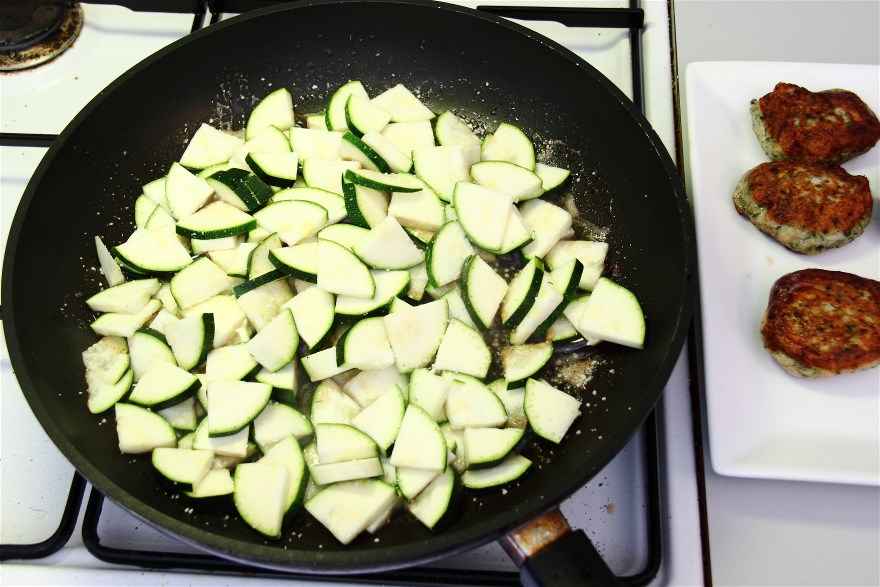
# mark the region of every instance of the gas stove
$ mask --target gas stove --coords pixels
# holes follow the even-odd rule
[[[279,581],[308,583],[316,578],[251,569],[208,556],[148,526],[88,487],[46,437],[19,391],[4,344],[0,358],[0,478],[0,561],[0,583],[96,584],[99,576],[125,585],[182,582],[190,584],[216,583],[203,572],[223,573],[223,582],[233,583],[236,576],[262,576]],[[28,180],[56,134],[103,87],[135,63],[170,42],[255,4],[243,1],[192,2],[185,0],[98,2],[41,1],[41,21],[27,24],[0,9],[0,49],[18,56],[0,76],[0,194],[3,247],[17,203]],[[596,477],[561,506],[573,526],[584,528],[614,572],[630,585],[694,585],[704,581],[697,466],[686,358],[681,358],[672,376],[661,404],[628,446]],[[564,8],[550,8],[542,2],[525,2],[479,3],[479,8],[513,19],[570,48],[612,80],[643,109],[671,153],[675,143],[667,2],[565,2]],[[515,567],[497,544],[491,544],[433,565],[389,573],[337,579],[340,583],[518,585]],[[34,40],[54,49],[38,58],[29,48]],[[58,37],[78,15],[79,23],[68,39]],[[144,567],[164,574],[143,573]],[[476,8],[475,2],[456,2]]]

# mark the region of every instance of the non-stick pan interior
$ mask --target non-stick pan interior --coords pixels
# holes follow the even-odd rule
[[[35,413],[63,453],[105,494],[154,524],[220,553],[265,564],[324,572],[384,568],[432,558],[491,538],[549,506],[588,480],[622,447],[654,405],[680,348],[689,301],[690,235],[686,208],[673,170],[658,141],[610,83],[567,51],[525,29],[459,8],[410,2],[332,2],[246,15],[179,42],[131,70],[89,104],[48,154],[28,187],[11,232],[3,280],[4,320],[15,370]],[[366,535],[344,548],[303,512],[293,516],[281,541],[268,542],[244,525],[229,508],[207,509],[176,498],[158,482],[147,458],[118,454],[112,414],[94,417],[87,412],[80,352],[95,340],[83,299],[100,287],[92,237],[100,234],[110,245],[120,243],[132,230],[132,206],[142,184],[163,174],[201,121],[240,128],[255,99],[281,85],[292,89],[298,114],[320,110],[333,89],[349,79],[360,79],[372,95],[398,82],[408,85],[437,113],[451,107],[481,128],[493,129],[497,122],[511,120],[536,138],[539,160],[574,169],[569,191],[578,210],[578,236],[606,235],[611,245],[607,272],[639,295],[648,320],[647,349],[638,352],[603,344],[581,356],[556,360],[543,375],[552,381],[577,381],[578,386],[562,385],[584,398],[584,414],[559,448],[533,442],[525,452],[537,461],[531,472],[508,488],[462,495],[455,518],[433,534],[404,513],[374,538]]]

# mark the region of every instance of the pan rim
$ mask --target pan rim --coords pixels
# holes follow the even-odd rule
[[[684,266],[678,285],[683,297],[672,330],[672,341],[646,389],[655,389],[655,405],[680,355],[693,312],[696,247],[690,206],[680,176],[664,145],[648,122],[631,101],[604,75],[565,47],[527,28],[494,15],[468,8],[429,0],[310,0],[292,5],[279,5],[254,10],[183,37],[137,63],[99,92],[67,125],[46,153],[25,189],[10,227],[3,266],[2,286],[4,330],[11,362],[19,384],[34,414],[52,441],[77,470],[108,498],[152,526],[198,548],[234,561],[283,571],[338,575],[385,571],[422,564],[465,551],[494,540],[568,497],[588,481],[615,457],[639,428],[653,408],[644,410],[638,425],[630,430],[616,429],[609,432],[605,450],[594,453],[593,466],[582,470],[568,483],[542,496],[530,496],[519,503],[519,508],[504,515],[480,520],[456,532],[444,531],[425,541],[365,550],[283,550],[276,545],[257,544],[219,535],[178,520],[135,498],[94,465],[57,426],[37,394],[24,390],[34,388],[32,379],[24,367],[23,355],[18,341],[12,281],[22,224],[44,177],[58,153],[78,127],[121,85],[179,48],[228,27],[271,14],[323,5],[369,4],[415,7],[459,13],[499,26],[539,44],[571,63],[598,82],[629,116],[648,140],[663,168],[674,194],[683,242]]]

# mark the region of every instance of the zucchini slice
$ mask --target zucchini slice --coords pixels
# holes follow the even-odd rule
[[[130,314],[108,313],[104,314],[92,322],[90,326],[95,333],[102,336],[108,336],[129,337],[151,320],[161,307],[161,303],[154,299],[149,302],[141,311],[136,314]]]
[[[316,443],[320,464],[329,464],[369,458],[378,457],[378,449],[376,443],[365,433],[350,425],[344,424],[329,424],[315,424],[315,433]]]
[[[346,113],[346,106],[351,96],[360,96],[369,100],[369,96],[360,81],[349,81],[337,89],[330,98],[327,109],[325,113],[325,121],[328,129],[338,131],[343,131],[348,129]]]
[[[536,199],[527,202],[520,206],[523,222],[532,234],[533,240],[523,248],[523,253],[527,258],[538,257],[544,257],[564,236],[572,227],[572,217],[567,211],[560,207],[540,199]]]
[[[415,193],[393,193],[388,208],[388,215],[395,217],[402,226],[413,229],[419,229],[434,232],[440,229],[445,222],[445,214],[442,202],[432,190],[427,187]]]
[[[459,430],[469,428],[501,427],[505,425],[508,415],[499,397],[476,379],[454,375],[451,379],[446,406],[446,411],[449,423],[453,430]]]
[[[487,386],[498,396],[505,408],[508,414],[508,418],[507,427],[525,428],[528,424],[524,411],[524,407],[525,388],[523,387],[508,389],[507,382],[503,379],[499,379]]]
[[[196,397],[191,397],[183,401],[158,411],[158,413],[165,419],[177,430],[194,431],[197,424],[196,407]]]
[[[446,299],[449,309],[449,313],[450,317],[460,321],[467,326],[475,329],[479,328],[474,322],[462,298],[461,291],[455,283],[449,285],[453,286],[447,292],[443,294],[442,299]]]
[[[515,345],[522,344],[546,322],[548,327],[555,319],[554,313],[560,306],[564,307],[565,299],[552,282],[546,271],[543,275],[541,285],[531,307],[522,319],[516,326],[510,336],[511,343]]]
[[[426,121],[434,118],[434,113],[429,109],[408,89],[402,84],[398,84],[373,98],[372,103],[379,108],[389,113],[393,122],[409,122]]]
[[[240,431],[248,426],[262,411],[268,403],[271,395],[272,387],[266,384],[254,382],[230,381],[214,381],[208,384],[208,432],[211,437],[230,435]]]
[[[178,365],[183,369],[190,370],[205,361],[212,346],[214,335],[214,314],[202,314],[187,317],[167,325],[165,332],[166,338],[173,352]]]
[[[481,152],[481,161],[507,161],[533,171],[536,163],[533,144],[521,129],[508,123],[501,123],[494,134],[487,136],[482,143]]]
[[[434,131],[438,145],[451,146],[471,145],[479,148],[480,140],[473,132],[471,128],[465,122],[450,111],[446,111],[437,118]]]
[[[458,279],[465,259],[475,252],[460,224],[456,220],[445,224],[437,233],[427,249],[426,264],[430,284],[436,287],[442,287]]]
[[[289,245],[294,245],[305,239],[314,235],[327,224],[329,218],[327,208],[309,201],[296,200],[275,202],[270,204],[254,214],[254,218],[261,227],[278,234],[282,241]]]
[[[289,513],[299,501],[306,486],[307,474],[305,461],[302,450],[294,437],[289,435],[273,445],[257,462],[281,465],[287,470],[288,484],[288,489],[284,511]]]
[[[92,375],[96,382],[114,383],[120,380],[130,368],[130,358],[126,342],[122,337],[105,336],[85,350],[82,354],[83,363],[85,367],[87,375]]]
[[[433,367],[435,370],[452,371],[469,375],[480,378],[485,377],[491,364],[491,354],[480,333],[457,320],[451,320],[439,347]]]
[[[485,161],[474,164],[469,171],[473,181],[482,186],[492,190],[510,195],[514,202],[522,201],[537,198],[544,193],[543,185],[541,179],[537,174],[515,164],[504,161]]]
[[[344,171],[344,180],[348,182],[381,191],[388,192],[415,192],[424,188],[424,183],[416,177],[411,175],[400,173],[382,173],[374,171],[362,169],[349,170]]]
[[[253,438],[264,454],[277,443],[288,437],[292,437],[298,440],[303,440],[312,436],[314,432],[313,426],[305,416],[294,408],[282,403],[270,401],[253,421]]]
[[[465,146],[436,146],[413,150],[413,165],[416,176],[431,188],[439,197],[447,202],[451,202],[456,182],[470,180],[469,170],[474,158]]]
[[[120,268],[112,254],[102,241],[100,237],[95,236],[95,242],[96,252],[101,272],[110,287],[113,287],[121,284],[126,280]],[[141,226],[135,223],[140,229]]]
[[[293,360],[299,343],[299,337],[292,314],[288,309],[282,308],[280,312],[246,344],[248,350],[256,361],[263,367],[271,371],[280,369]]]
[[[109,312],[129,314],[135,314],[144,308],[158,291],[161,285],[157,278],[150,278],[131,281],[103,290],[87,299],[86,303],[94,312]]]
[[[529,379],[526,384],[524,404],[524,410],[531,428],[541,437],[555,443],[559,444],[575,419],[580,415],[580,401],[541,380]]]
[[[507,282],[500,276],[478,255],[472,255],[464,261],[461,276],[461,297],[472,320],[482,328],[487,329],[492,325],[495,316],[508,288]]]
[[[206,361],[206,381],[210,383],[216,381],[237,381],[245,378],[258,370],[259,366],[249,352],[245,344],[238,344],[213,349],[208,353]]]
[[[430,147],[434,147],[434,133],[432,129],[430,121],[418,121],[414,122],[409,122],[391,123],[383,129],[382,135],[392,142],[400,152],[410,157],[415,149]]]
[[[289,139],[292,149],[298,156],[301,161],[307,159],[339,160],[341,141],[343,133],[318,129],[292,127],[289,132]]]
[[[177,442],[175,432],[169,423],[159,415],[147,409],[131,404],[119,402],[115,404],[115,417],[119,451],[124,454],[136,454],[149,452],[156,448],[165,447],[175,447]]]
[[[190,373],[172,364],[161,362],[153,365],[140,379],[128,398],[129,402],[154,409],[161,409],[178,403],[192,396],[199,387],[198,379]]]
[[[234,504],[241,518],[251,527],[269,538],[280,538],[283,516],[287,510],[290,483],[288,469],[285,465],[269,462],[242,463],[236,467],[234,475]]]
[[[381,460],[377,457],[330,464],[322,464],[319,461],[316,446],[313,442],[303,450],[311,481],[318,486],[332,485],[349,481],[383,476],[383,468]],[[306,501],[311,498],[307,496]]]
[[[408,384],[406,377],[399,372],[394,366],[382,369],[362,371],[346,382],[343,389],[345,393],[357,402],[362,408],[366,408],[375,402],[378,398],[394,389],[405,390]]]
[[[286,201],[290,200],[295,201],[308,201],[319,205],[326,209],[328,214],[328,224],[333,224],[339,222],[345,218],[347,213],[344,199],[337,194],[328,191],[315,188],[301,187],[295,187],[278,192],[271,198],[273,202]]]
[[[646,329],[644,315],[637,297],[629,290],[605,277],[599,279],[592,293],[578,309],[578,311],[566,316],[585,339],[602,340],[638,349],[643,349]]]
[[[318,265],[318,242],[306,242],[292,246],[277,248],[270,251],[268,258],[272,265],[289,276],[302,280],[314,283],[317,281]]]
[[[439,422],[445,420],[445,405],[449,387],[449,380],[434,373],[427,369],[421,368],[413,371],[410,379],[409,394],[410,403],[423,409],[434,421]]]
[[[244,283],[234,288],[238,304],[255,330],[259,331],[271,321],[280,311],[283,305],[294,296],[289,285],[280,272],[274,272],[265,274],[256,279]]]
[[[410,273],[404,270],[392,271],[378,271],[372,271],[375,287],[375,295],[370,299],[348,296],[338,296],[335,303],[335,313],[341,315],[363,316],[387,306],[399,295],[406,291],[410,281]]]
[[[409,172],[412,168],[412,160],[409,154],[403,152],[389,139],[380,133],[373,131],[365,134],[361,137],[361,141],[383,160],[391,170],[389,171],[405,173]],[[381,170],[382,166],[377,164]]]
[[[213,451],[218,458],[218,463],[221,458],[226,461],[222,466],[227,466],[229,462],[236,464],[248,456],[249,452],[248,444],[249,428],[245,427],[237,433],[225,436],[213,437],[209,436],[209,419],[204,417],[194,432],[192,448]]]
[[[352,419],[352,425],[370,437],[383,453],[394,443],[398,435],[404,414],[405,406],[404,398],[398,388],[392,388],[375,400]]]
[[[207,257],[201,257],[197,261],[186,267],[173,276],[170,281],[170,291],[179,307],[184,310],[203,302],[229,289],[232,279],[218,266]]]
[[[312,382],[320,381],[352,369],[349,365],[338,365],[336,360],[337,356],[337,348],[331,347],[304,357],[301,361],[304,368]]]
[[[320,288],[331,293],[370,299],[375,295],[375,283],[369,270],[361,259],[345,247],[331,241],[319,240],[318,249],[318,270],[317,283]]]
[[[541,163],[536,163],[534,171],[542,181],[542,188],[544,192],[548,192],[560,186],[567,180],[570,175],[570,170],[552,166]]]
[[[347,173],[353,170],[360,170],[360,163],[355,161],[329,160],[314,158],[305,158],[302,163],[302,177],[308,187],[322,189],[339,195],[343,195],[342,180]]]
[[[519,444],[524,437],[525,429],[521,428],[466,428],[463,433],[464,445],[468,466],[474,468],[481,468],[497,464],[507,457]]]
[[[438,476],[411,502],[407,506],[410,513],[429,529],[433,529],[450,508],[455,492],[457,481],[455,472],[450,466]]]
[[[584,267],[579,284],[580,289],[592,290],[596,285],[604,269],[604,264],[608,249],[608,243],[596,241],[572,241],[564,240],[557,243],[547,254],[545,259],[548,265],[555,269],[566,264],[573,259],[578,259]]]
[[[369,233],[369,228],[365,228],[361,226],[357,226],[350,224],[334,224],[323,229],[317,234],[318,238],[335,242],[352,251]]]
[[[325,527],[329,530],[340,543],[348,544],[370,525],[373,520],[395,502],[397,497],[393,487],[380,480],[356,480],[333,484],[323,489],[305,503],[306,510]],[[379,466],[381,472],[381,462]]]
[[[391,119],[390,114],[373,104],[371,100],[364,94],[351,94],[348,99],[345,107],[346,123],[349,130],[359,137],[371,132],[378,132],[385,128]]]
[[[419,264],[424,260],[424,254],[412,241],[394,217],[388,215],[384,220],[370,230],[370,234],[356,247],[355,252],[360,259],[372,267],[379,269],[391,270],[396,269],[406,269]]]
[[[363,141],[350,131],[346,131],[343,137],[340,149],[340,156],[344,159],[358,162],[364,169],[388,173],[391,169],[387,161],[378,153]]]
[[[156,331],[145,328],[134,333],[128,340],[128,349],[130,360],[130,366],[133,372],[134,381],[139,381],[144,374],[157,364],[164,363],[177,366],[175,357],[164,336]]]
[[[553,345],[549,342],[535,344],[510,346],[503,349],[501,353],[505,379],[514,385],[538,372],[552,357]]]
[[[178,271],[189,265],[192,261],[188,252],[174,234],[160,233],[142,229],[136,229],[126,242],[114,248],[115,255],[127,265],[142,273],[168,273]]]
[[[206,178],[206,182],[210,185],[220,200],[240,210],[253,212],[259,209],[268,201],[272,194],[271,188],[258,176],[245,170],[236,168],[230,168],[217,171]]]
[[[268,185],[286,188],[292,186],[297,178],[299,155],[294,152],[253,152],[246,155],[245,161],[255,175]]]
[[[350,424],[353,417],[362,409],[356,402],[343,392],[334,381],[324,381],[314,390],[310,407],[310,419],[313,425],[324,424]]]
[[[187,449],[167,447],[159,447],[152,450],[151,461],[155,469],[172,482],[190,485],[191,488],[199,484],[209,472],[214,458],[212,452],[204,450]]]
[[[378,225],[388,214],[388,198],[386,193],[374,189],[345,181],[342,185],[344,202],[349,221],[357,227],[370,228]]]
[[[231,343],[239,329],[248,325],[246,316],[232,295],[218,295],[185,311],[183,315],[188,316],[211,313],[214,317],[214,334],[213,347],[218,348]]]
[[[302,339],[310,349],[315,347],[318,343],[322,341],[333,325],[335,313],[334,295],[318,287],[312,287],[295,295],[285,306],[290,309],[298,331]]]
[[[166,178],[165,193],[170,212],[175,219],[183,218],[192,214],[207,203],[214,190],[204,179],[195,175],[180,164],[175,162],[171,167]]]
[[[394,354],[396,365],[399,371],[405,373],[430,364],[440,345],[447,327],[448,317],[447,301],[438,300],[427,304],[401,309],[383,318],[386,332]]]
[[[390,463],[397,467],[410,467],[437,471],[441,471],[446,468],[447,458],[447,449],[445,439],[437,423],[425,412],[420,408],[411,404],[406,409],[390,459]]]
[[[429,484],[442,473],[436,470],[407,467],[395,467],[395,482],[401,495],[405,498],[409,500],[415,499]]]
[[[293,100],[289,91],[284,88],[280,88],[263,97],[252,110],[248,120],[245,132],[245,138],[249,140],[265,129],[271,127],[283,131],[293,126],[294,122],[294,113]]]
[[[180,159],[180,164],[190,169],[203,169],[227,162],[243,144],[243,140],[236,136],[219,130],[208,124],[202,123],[190,140]]]
[[[193,487],[192,491],[186,492],[187,496],[193,499],[211,498],[233,494],[234,490],[234,483],[231,475],[228,469],[221,468],[217,469],[211,469],[199,483]]]
[[[115,381],[108,381],[92,370],[86,369],[86,378],[88,393],[87,407],[92,414],[102,413],[110,409],[128,393],[133,383],[133,371],[129,368]]]
[[[465,487],[472,489],[483,489],[497,486],[505,484],[515,480],[522,476],[531,466],[532,462],[528,459],[520,455],[511,455],[503,461],[493,467],[466,471],[462,476],[462,482]]]
[[[382,318],[378,317],[361,319],[348,329],[337,342],[337,364],[346,364],[355,368],[367,370],[381,369],[393,365],[395,360],[394,354],[389,343]]]
[[[541,287],[544,272],[538,259],[532,259],[524,266],[510,282],[501,306],[501,320],[507,328],[514,328],[519,324],[531,308]]]

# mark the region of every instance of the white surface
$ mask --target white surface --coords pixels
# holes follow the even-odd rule
[[[763,347],[759,330],[770,288],[779,277],[796,270],[811,267],[840,270],[876,279],[880,276],[880,208],[875,207],[875,220],[861,237],[842,248],[809,257],[792,252],[765,236],[735,211],[729,194],[744,172],[767,159],[753,133],[748,109],[750,99],[767,94],[778,80],[790,81],[814,90],[841,87],[853,90],[875,110],[880,109],[880,68],[869,65],[806,64],[754,62],[702,62],[687,66],[688,139],[700,263],[709,437],[712,462],[716,472],[728,475],[880,485],[880,369],[815,380],[793,377],[780,368]],[[843,165],[851,173],[867,176],[875,194],[880,172],[880,149],[875,149]]]

